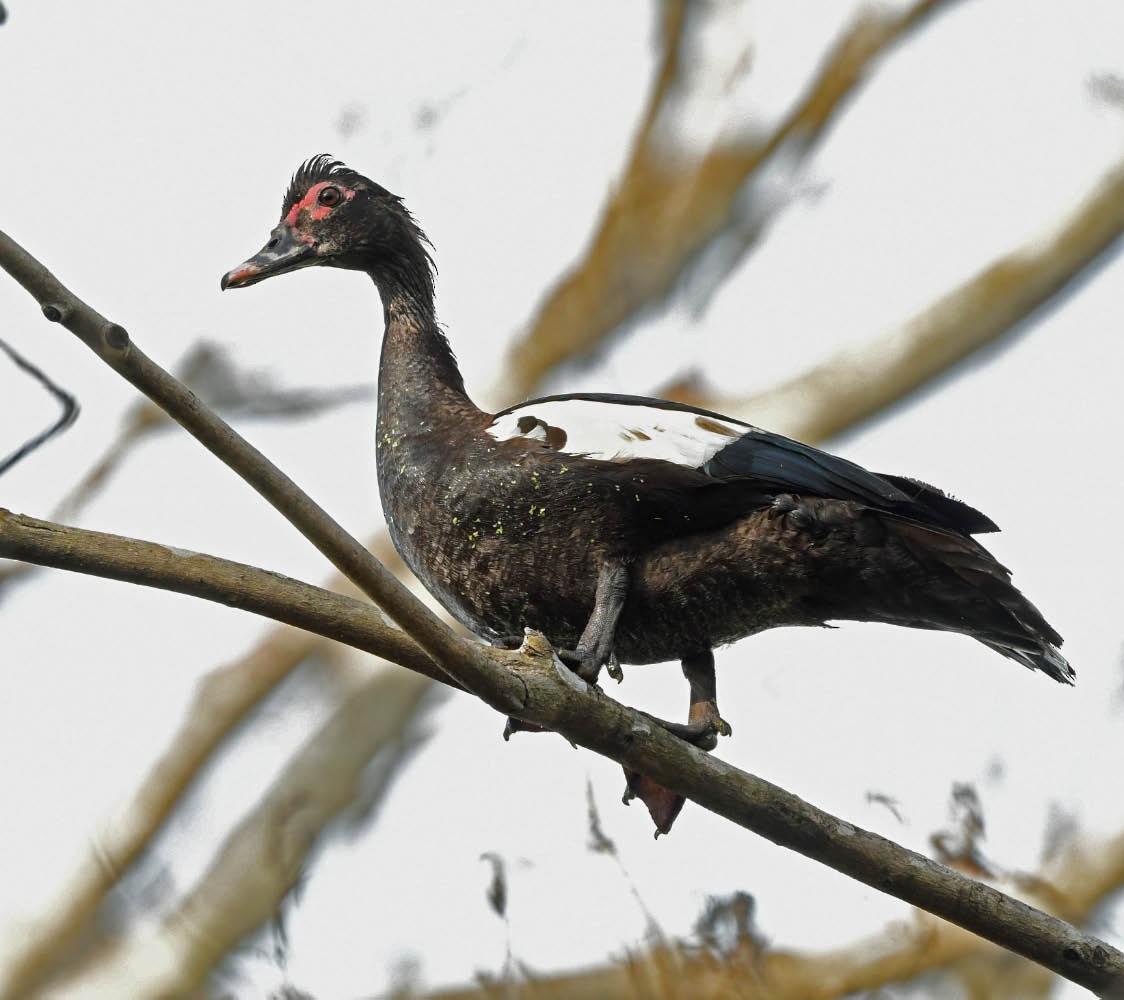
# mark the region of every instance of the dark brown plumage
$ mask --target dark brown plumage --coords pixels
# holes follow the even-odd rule
[[[473,632],[498,643],[511,640],[529,626],[543,631],[580,675],[594,681],[602,666],[680,659],[691,684],[690,723],[671,729],[709,749],[726,726],[716,710],[712,648],[772,627],[853,619],[959,632],[1057,680],[1072,684],[1074,673],[1057,649],[1062,639],[1010,582],[1010,574],[970,535],[997,529],[985,515],[921,482],[869,471],[816,449],[717,414],[661,400],[609,395],[545,397],[493,415],[479,410],[468,397],[450,347],[434,316],[433,272],[428,241],[398,197],[327,157],[316,157],[298,169],[283,203],[282,220],[261,252],[225,276],[222,287],[240,287],[304,266],[327,265],[366,271],[379,287],[385,314],[376,441],[380,493],[391,537],[408,565],[449,611]],[[652,808],[658,827],[669,827],[678,804],[660,802]],[[659,794],[634,776],[631,781],[652,807]]]

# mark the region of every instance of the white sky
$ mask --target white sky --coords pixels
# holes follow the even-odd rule
[[[0,36],[1,225],[167,366],[203,336],[290,385],[347,384],[374,368],[380,311],[369,284],[343,272],[310,272],[224,297],[217,279],[265,241],[290,173],[308,155],[329,150],[405,197],[438,248],[439,307],[471,388],[481,394],[501,380],[504,348],[582,246],[625,152],[653,65],[649,4],[242,3],[13,2]],[[1007,349],[838,445],[853,460],[937,483],[991,514],[1005,532],[988,543],[1065,637],[1080,686],[1066,691],[961,638],[871,626],[767,633],[721,652],[722,709],[737,733],[719,753],[835,813],[919,850],[944,822],[952,782],[977,781],[988,821],[986,849],[1004,868],[1035,867],[1050,806],[1071,810],[1090,835],[1122,827],[1124,802],[1111,793],[1121,757],[1118,489],[1124,264],[1114,257]],[[724,393],[750,392],[902,319],[1003,251],[1048,228],[1122,153],[1123,114],[1090,98],[1091,74],[1123,71],[1124,6],[1110,0],[1055,4],[973,0],[956,5],[884,62],[813,159],[804,183],[821,193],[794,203],[700,318],[681,300],[565,385],[642,392],[695,365]],[[616,805],[624,781],[617,767],[548,736],[501,741],[502,719],[468,698],[450,698],[430,717],[434,738],[404,774],[369,832],[321,855],[290,923],[292,982],[323,1000],[375,994],[411,955],[431,987],[501,969],[506,930],[485,906],[485,850],[509,860],[511,940],[516,958],[541,971],[602,962],[642,939],[644,918],[612,862],[585,850],[585,781],[644,901],[667,934],[687,934],[707,893],[753,892],[761,926],[778,946],[840,945],[905,913],[899,904],[688,805],[671,836],[654,843],[642,808]],[[5,807],[0,920],[30,913],[69,858],[84,849],[179,718],[196,677],[254,642],[267,626],[249,616],[167,595],[55,573],[5,596],[0,657],[0,799]],[[81,523],[229,556],[319,582],[328,575],[321,557],[195,444],[172,432],[139,449]],[[0,332],[82,399],[83,417],[65,438],[3,478],[0,505],[44,516],[112,434],[133,393],[7,280],[0,281]],[[706,34],[717,65],[751,47],[754,71],[731,96],[715,76],[690,116],[693,141],[775,117],[853,4],[759,0]],[[197,793],[198,810],[172,826],[162,858],[176,887],[188,887],[220,838],[324,709],[301,688],[279,699]],[[360,537],[376,526],[371,407],[358,405],[307,423],[246,423],[241,429]],[[40,427],[54,411],[40,393],[0,364],[0,454]],[[682,715],[687,695],[677,667],[633,668],[613,695],[665,715]],[[258,997],[278,971],[249,956],[238,997]],[[906,824],[865,800],[869,789],[896,797]],[[1118,926],[1098,930],[1119,945]]]

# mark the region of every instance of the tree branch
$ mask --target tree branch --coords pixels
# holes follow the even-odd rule
[[[256,567],[156,543],[66,526],[17,514],[0,508],[0,556],[52,567],[176,592],[239,608],[329,638],[380,657],[455,687],[462,687],[448,673],[439,668],[409,635],[387,623],[381,611],[368,603]]]
[[[60,403],[61,413],[54,423],[26,442],[9,455],[0,460],[0,475],[1,475],[50,439],[70,426],[78,416],[79,408],[77,401],[72,394],[61,388],[40,369],[23,357],[2,339],[0,339],[0,350],[19,368],[41,384]]]

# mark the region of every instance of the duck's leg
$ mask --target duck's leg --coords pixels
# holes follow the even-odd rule
[[[719,715],[716,700],[716,683],[713,653],[709,650],[684,657],[681,661],[682,670],[690,685],[690,703],[687,723],[671,722],[646,713],[641,713],[672,734],[705,750],[715,749],[718,735],[728,736],[732,734],[732,729]]]
[[[619,681],[623,676],[613,648],[616,626],[623,609],[628,588],[628,572],[624,563],[616,560],[606,560],[599,571],[593,610],[575,650],[557,650],[557,656],[587,683],[595,683],[603,665],[608,665],[609,674]],[[503,734],[506,741],[516,732],[525,731],[540,732],[549,731],[539,726],[509,716]],[[496,645],[505,642],[505,637],[493,641]]]
[[[684,737],[707,751],[715,748],[718,735],[728,736],[732,734],[732,729],[720,716],[716,700],[716,678],[713,652],[709,649],[700,653],[684,657],[681,662],[682,671],[690,686],[690,701],[688,719],[688,734]]]
[[[719,715],[716,700],[716,683],[713,652],[709,650],[683,657],[681,663],[683,672],[690,686],[690,704],[687,724],[675,723],[648,716],[654,722],[675,735],[705,750],[712,750],[717,744],[717,735],[731,735],[732,729]],[[667,833],[681,810],[685,800],[682,796],[639,773],[625,768],[626,784],[625,803],[636,797],[645,802],[658,833]]]
[[[620,667],[613,668],[615,660],[613,653],[616,626],[624,606],[629,584],[628,570],[623,561],[612,559],[602,563],[599,573],[593,610],[575,649],[558,651],[558,657],[585,681],[595,683],[603,665],[610,664],[610,673],[615,677]]]

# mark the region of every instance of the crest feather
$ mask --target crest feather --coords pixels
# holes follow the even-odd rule
[[[293,175],[284,199],[281,214],[283,218],[295,204],[299,203],[307,192],[314,184],[331,179],[336,179],[352,185],[365,179],[355,171],[349,168],[341,161],[335,159],[329,154],[324,153],[313,156],[302,164]]]

